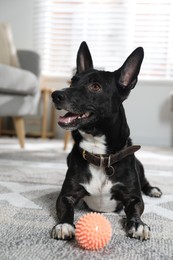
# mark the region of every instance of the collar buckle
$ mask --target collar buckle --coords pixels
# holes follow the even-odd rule
[[[100,157],[100,167],[104,166],[104,158],[101,154]]]
[[[83,158],[86,160],[86,150],[83,150],[82,153]]]

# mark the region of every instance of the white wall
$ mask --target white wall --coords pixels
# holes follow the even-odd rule
[[[146,145],[171,146],[173,146],[173,115],[172,106],[171,93],[173,90],[173,82],[160,82],[162,81],[155,82],[139,81],[135,88],[131,92],[130,96],[128,98],[124,103],[126,111],[127,118],[131,131],[131,135],[134,142]]]
[[[173,89],[173,82],[168,83],[159,81],[157,82],[143,82],[140,80],[135,88],[131,93],[128,99],[124,103],[126,110],[127,117],[134,143],[137,143],[145,145],[173,146],[173,111],[171,111],[171,103],[170,94]],[[7,21],[11,23],[13,31],[15,44],[16,44],[17,48],[26,49],[34,49],[33,36],[34,5],[35,0],[0,0],[0,21]],[[47,85],[59,88],[67,86],[67,79],[56,81],[49,83],[48,81]],[[58,138],[63,136],[62,130],[58,129]]]
[[[34,0],[0,0],[0,22],[7,22],[11,23],[14,39],[15,44],[18,49],[34,49],[33,42],[33,22],[34,14],[33,10]]]

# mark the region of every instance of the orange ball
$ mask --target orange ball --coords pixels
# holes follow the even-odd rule
[[[78,243],[82,248],[89,250],[97,250],[103,248],[110,241],[112,234],[112,230],[110,222],[108,221],[106,217],[105,217],[99,213],[88,213],[80,218],[77,222],[76,225],[75,236]]]

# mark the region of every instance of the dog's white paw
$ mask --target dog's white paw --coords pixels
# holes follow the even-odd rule
[[[63,223],[65,224],[57,224],[57,225],[53,227],[51,235],[52,238],[56,239],[65,240],[69,240],[73,238],[75,234],[75,230],[74,226],[71,225],[67,223]]]
[[[150,228],[145,224],[140,224],[137,228],[136,230],[135,226],[132,226],[130,230],[128,232],[129,236],[133,238],[137,238],[141,240],[146,240],[150,238]]]
[[[150,192],[149,195],[149,196],[158,198],[161,197],[162,193],[160,189],[156,187],[153,187]]]

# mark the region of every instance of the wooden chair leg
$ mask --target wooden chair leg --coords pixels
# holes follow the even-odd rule
[[[65,132],[64,143],[64,150],[66,150],[68,142],[71,136],[71,132],[67,131]]]
[[[47,134],[46,135],[47,129],[47,121],[48,107],[48,103],[49,95],[50,95],[48,90],[44,89],[43,91],[42,89],[43,101],[43,112],[42,127],[42,131],[41,136],[44,140],[46,138]]]
[[[16,132],[21,148],[24,148],[25,142],[25,128],[24,121],[23,117],[13,117],[13,120]]]

